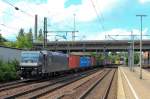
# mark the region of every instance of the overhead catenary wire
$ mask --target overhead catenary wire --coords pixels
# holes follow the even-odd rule
[[[20,20],[24,20],[30,22],[32,21],[30,20],[26,20],[22,17],[18,17],[11,13],[9,12],[4,11],[3,13],[8,15],[11,16],[17,17],[15,20],[16,23],[16,21],[19,22]],[[9,28],[15,30],[19,29],[16,27],[8,26],[6,23],[2,22],[4,23],[0,23],[0,25],[8,29]]]
[[[107,36],[113,40],[118,41],[109,35]]]
[[[11,6],[16,10],[18,10],[23,13],[31,17],[33,17],[33,15],[25,11],[14,5],[6,0],[4,0],[5,3]]]
[[[105,31],[105,30],[102,20],[104,20],[104,18],[101,12],[100,13],[101,17],[100,17],[98,12],[97,11],[96,7],[93,1],[94,0],[90,0],[94,10],[97,16],[97,18],[100,24],[101,24],[101,28]],[[101,19],[102,16],[103,19]]]
[[[16,28],[8,26],[5,24],[1,23],[0,25],[7,28],[14,30],[16,30]]]
[[[31,16],[29,18],[34,18],[34,16],[26,11],[21,9],[20,8],[16,6],[12,3],[8,1],[4,0],[4,2],[14,8],[16,9],[14,10],[17,10],[23,13],[24,14],[29,15],[27,16]],[[15,14],[5,12],[3,13],[7,14],[11,16],[18,17],[15,19],[23,19],[24,21],[23,17],[19,17],[14,15]],[[23,3],[22,6],[26,7],[28,6]],[[29,20],[28,19],[25,21],[33,22],[29,19]],[[2,26],[9,27],[5,25],[4,25]],[[29,9],[31,9],[30,7]],[[41,21],[41,23],[42,23],[42,22]]]
[[[117,37],[126,37],[129,38],[130,36],[132,37],[133,35],[135,40],[136,38],[138,40],[140,38],[137,38],[141,36],[140,35],[134,34],[132,34],[132,36],[131,35],[111,35],[108,34],[107,36],[112,39],[117,41]],[[144,37],[149,37],[150,35],[141,35]],[[115,37],[115,38],[114,39],[114,37]],[[126,38],[124,38],[124,39],[125,39]]]
[[[9,12],[3,12],[3,13],[8,15],[11,16],[17,17],[15,20],[19,21],[25,19],[23,17],[19,17]],[[26,21],[31,22],[30,20],[26,20]]]
[[[18,30],[19,31],[17,27],[12,27],[7,25],[3,23],[0,23],[0,26],[2,26],[8,29],[6,30],[12,32],[17,33],[13,31]],[[3,30],[2,28],[1,31]]]
[[[0,23],[0,25],[4,27],[5,28],[7,29],[3,29],[2,27],[1,31],[6,31],[11,33],[15,31],[13,30],[16,30],[16,28],[8,26],[4,24]],[[16,34],[12,34],[15,35],[16,38],[18,36]]]
[[[29,13],[21,9],[10,2],[6,0],[3,1],[14,8],[14,9],[19,11],[20,9],[20,13],[21,12],[29,16],[34,17],[34,15],[32,15]],[[31,6],[26,6],[28,5],[23,4],[24,7],[29,7],[32,11],[33,13],[33,8],[32,10]],[[41,19],[39,23],[43,23],[43,21]],[[38,17],[40,16],[39,14]],[[37,4],[36,3],[36,5],[37,5]]]
[[[104,21],[104,16],[102,12],[101,13],[101,8],[99,6],[100,6],[98,2],[97,1],[99,0],[96,0],[96,5],[97,3],[98,8],[100,8],[99,11],[101,18],[101,19],[103,22],[104,23],[105,19]]]

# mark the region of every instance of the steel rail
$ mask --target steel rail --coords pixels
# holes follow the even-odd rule
[[[33,97],[30,98],[33,99],[34,97],[34,99],[42,96],[52,91],[64,86],[74,81],[76,81],[82,78],[91,74],[91,73],[96,72],[98,71],[96,70],[92,70],[94,71],[90,71],[83,73],[81,73],[78,75],[75,75],[69,78],[65,79],[61,79],[58,81],[45,85],[39,87],[34,89],[32,89],[28,91],[23,92],[18,94],[6,97],[5,99],[12,99],[23,96],[29,94],[33,92],[39,91],[45,88],[50,87],[56,85],[61,82],[64,82],[69,80],[69,82],[67,83],[61,84],[63,85],[58,86],[55,88],[49,90],[45,92],[43,92],[40,94],[36,95]],[[80,77],[79,78],[77,78],[71,81],[68,79],[72,79],[76,77]],[[84,74],[88,74],[88,75],[82,76],[81,77],[79,75],[83,75]]]
[[[85,99],[86,96],[99,84],[111,71],[110,69],[109,71],[105,72],[103,76],[101,77],[92,85],[81,95],[80,94],[79,99]]]

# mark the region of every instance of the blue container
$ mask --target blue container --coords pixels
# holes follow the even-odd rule
[[[83,67],[81,68],[86,67],[92,66],[91,65],[91,58],[87,56],[81,56],[80,59],[80,67]]]

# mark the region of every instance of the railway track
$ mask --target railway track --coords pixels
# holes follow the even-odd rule
[[[10,86],[18,84],[24,82],[29,81],[27,80],[18,80],[10,82],[0,84],[0,88],[6,87],[7,85],[7,87]]]
[[[57,80],[55,79],[56,80],[42,82],[37,84],[37,83],[26,86],[21,87],[17,88],[15,88],[11,90],[0,92],[0,98],[12,99],[21,98],[21,99],[24,98],[22,99],[28,98],[26,99],[30,98],[38,96],[38,95],[46,92],[50,90],[49,88],[51,88],[51,90],[55,88],[56,87],[61,86],[65,86],[64,84],[68,83],[66,82],[68,81],[72,81],[69,79],[73,79],[76,78],[76,80],[85,76],[87,76],[87,74],[90,75],[92,73],[98,71],[96,70],[91,70],[86,72],[80,73],[79,73],[65,77],[59,78]],[[46,91],[43,91],[44,90]]]
[[[108,69],[94,70],[92,70],[67,76],[67,77],[58,78],[54,80],[50,80],[32,84],[25,86],[17,88],[12,89],[7,91],[7,92],[4,91],[0,92],[0,98],[4,99],[37,99],[35,98],[44,99],[48,98],[53,99],[95,99],[116,99],[117,89],[117,73],[117,69],[110,69],[106,68]]]
[[[108,73],[105,75],[105,78],[104,76],[98,80],[93,85],[86,90],[88,91],[86,91],[78,98],[83,99],[83,98],[86,99],[92,99],[90,98],[99,99],[97,98],[104,99],[111,99],[109,98],[108,98],[110,90],[113,80],[115,73],[116,72],[112,71]],[[110,98],[113,99],[117,99],[115,98]]]
[[[97,98],[103,99],[107,99],[108,95],[109,95],[109,91],[111,87],[115,73],[115,70],[112,70],[112,71],[105,73],[104,76],[101,77],[90,87],[80,96],[78,97],[81,99],[92,99],[90,98],[99,99]]]
[[[14,81],[9,83],[5,83],[0,85],[0,92],[13,89],[16,88],[17,88],[31,84],[35,83],[37,81],[35,80],[17,80],[19,81]]]
[[[49,93],[46,95],[36,97],[36,98],[45,99],[49,98],[54,99],[86,99],[84,98],[91,99],[110,99],[111,96],[111,99],[116,99],[117,91],[117,76],[116,69],[107,69],[102,71],[101,71],[97,73],[94,75],[89,76],[80,80],[70,84],[62,87],[57,90],[52,91],[54,92]],[[101,87],[97,86],[100,85]],[[96,90],[99,89],[101,90]],[[96,93],[98,94],[93,94]]]

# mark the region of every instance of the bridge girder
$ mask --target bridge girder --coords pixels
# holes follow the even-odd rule
[[[114,40],[98,40],[94,41],[72,41],[74,42],[70,41],[55,41],[49,42],[47,43],[47,47],[49,50],[56,51],[54,50],[61,51],[65,51],[70,50],[71,52],[74,51],[101,51],[128,51],[129,48],[130,50],[131,42],[132,41],[126,40],[116,40],[118,41]],[[143,45],[142,43],[143,47],[142,50],[145,51],[150,51],[150,40],[143,40]],[[33,43],[34,47],[34,48],[38,49],[42,49],[43,45],[42,42],[38,42],[40,43]],[[141,41],[136,40],[135,42],[134,40],[135,47],[135,51],[139,51],[140,46],[139,42]]]

